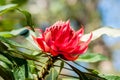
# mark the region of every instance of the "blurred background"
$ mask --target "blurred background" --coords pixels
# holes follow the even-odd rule
[[[71,24],[75,30],[79,29],[81,24],[85,26],[85,33],[89,33],[90,32],[101,27],[106,27],[120,28],[120,14],[119,16],[120,10],[120,0],[77,0],[0,0],[0,6],[12,3],[14,3],[18,4],[20,9],[23,9],[29,11],[32,15],[33,20],[35,24],[35,27],[38,27],[44,29],[47,27],[48,27],[54,23],[59,20],[61,20],[65,21],[70,20]],[[119,76],[120,70],[120,37],[118,38],[112,38],[105,35],[100,38],[91,42],[90,47],[91,52],[100,53],[108,57],[109,59],[110,60],[93,63],[84,63],[88,65],[86,66],[89,67],[94,68],[98,70],[102,73],[109,73],[118,74]],[[27,26],[26,23],[24,15],[19,12],[16,10],[7,13],[1,16],[0,17],[0,31],[10,31],[14,29],[18,29]]]

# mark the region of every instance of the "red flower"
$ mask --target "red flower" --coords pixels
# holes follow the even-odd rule
[[[47,52],[51,53],[52,56],[59,56],[64,59],[66,60],[70,60],[71,61],[76,60],[79,56],[79,55],[83,53],[87,50],[88,46],[89,43],[92,37],[92,34],[90,37],[86,42],[84,42],[80,40],[83,35],[84,31],[83,27],[79,30],[75,32],[70,26],[70,25],[69,21],[65,22],[59,21],[57,22],[53,25],[46,29],[45,32],[44,31],[41,35],[40,33],[40,37],[34,38],[35,42],[36,41],[40,48],[41,49],[45,52]]]

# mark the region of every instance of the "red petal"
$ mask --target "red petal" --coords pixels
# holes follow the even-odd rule
[[[50,46],[50,48],[56,51],[57,51],[57,49],[53,41]]]
[[[58,52],[54,50],[50,49],[50,52],[53,56],[57,56],[58,54]]]
[[[59,50],[64,52],[67,53],[71,53],[74,49],[74,47],[70,46],[66,46],[68,47],[63,47],[59,48]]]
[[[76,33],[79,37],[79,38],[83,35],[84,31],[83,25],[82,28],[79,29]]]
[[[87,46],[81,50],[80,51],[81,53],[79,54],[82,54],[86,52],[88,48],[88,46]]]
[[[43,42],[43,38],[36,38],[36,41],[41,49],[45,51],[45,47]]]
[[[77,37],[75,33],[73,36],[67,44],[67,46],[75,47],[79,44],[79,40],[78,35]]]
[[[47,32],[44,36],[46,44],[51,38],[52,40],[51,32],[50,30],[49,32]]]
[[[86,47],[81,48],[77,51],[76,52],[76,53],[81,54],[85,53],[87,51],[88,47],[89,46],[84,46]]]
[[[46,52],[49,52],[50,48],[44,41],[43,42],[45,49]]]
[[[64,30],[62,30],[57,33],[59,35],[57,36],[56,37],[55,43],[59,45],[63,45],[67,43],[65,43],[69,38],[69,32],[70,34],[69,30],[70,32],[69,27],[65,26],[66,27],[62,28]]]
[[[93,35],[92,32],[88,40],[86,41],[87,45],[89,44],[92,38]]]
[[[79,54],[71,54],[67,53],[65,54],[64,54],[63,58],[67,60],[72,61],[76,60],[79,56]]]
[[[49,49],[49,47],[42,38],[36,38],[36,40],[40,48],[44,51],[49,52],[50,47]]]

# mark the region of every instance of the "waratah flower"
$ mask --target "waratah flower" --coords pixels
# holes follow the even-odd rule
[[[34,36],[34,39],[37,43],[39,47],[42,51],[50,53],[53,56],[58,56],[66,60],[72,61],[77,59],[79,56],[79,55],[83,53],[87,50],[89,42],[90,42],[92,35],[91,33],[91,35],[87,41],[81,41],[81,37],[83,36],[84,31],[83,26],[80,30],[76,31],[75,31],[71,28],[70,23],[69,21],[65,22],[59,21],[57,22],[48,28],[46,28],[46,30],[41,34],[40,35],[40,36],[35,38]]]

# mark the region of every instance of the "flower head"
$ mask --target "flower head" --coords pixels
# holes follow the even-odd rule
[[[89,42],[90,42],[92,35],[90,37],[86,42],[81,41],[81,37],[83,36],[84,31],[83,26],[80,30],[76,31],[75,31],[71,28],[70,23],[69,21],[65,22],[59,21],[57,22],[48,28],[46,28],[46,29],[42,34],[41,33],[39,37],[34,38],[34,39],[37,43],[40,48],[41,49],[45,52],[49,52],[52,56],[60,56],[62,58],[66,60],[70,60],[71,61],[76,60],[79,56],[79,55],[83,53],[87,50]]]

